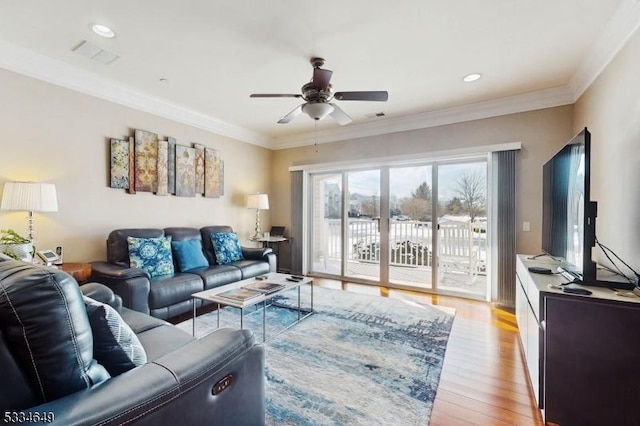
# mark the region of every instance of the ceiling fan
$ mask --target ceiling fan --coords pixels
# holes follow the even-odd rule
[[[301,89],[302,94],[251,94],[250,97],[255,98],[288,97],[302,98],[306,102],[295,108],[295,109],[279,119],[278,124],[284,124],[289,122],[303,112],[315,120],[321,120],[328,115],[332,116],[340,125],[345,125],[353,121],[346,113],[335,104],[330,101],[334,100],[359,101],[387,101],[388,97],[388,91],[366,91],[332,92],[332,86],[330,82],[333,72],[330,70],[320,68],[324,65],[325,60],[322,58],[311,58],[310,61],[313,67],[313,76],[311,81],[303,85]]]

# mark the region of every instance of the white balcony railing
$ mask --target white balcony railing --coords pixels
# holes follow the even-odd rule
[[[486,259],[486,222],[442,222],[439,233],[441,268],[458,268],[474,274],[485,271],[484,263]],[[390,220],[390,266],[421,267],[431,267],[433,262],[432,249],[432,222],[408,221],[398,221]],[[380,248],[379,225],[378,220],[350,219],[348,223],[347,261],[380,263]],[[340,260],[342,252],[341,223],[339,219],[325,219],[323,231],[316,240],[317,248],[316,252],[324,254],[326,260]]]

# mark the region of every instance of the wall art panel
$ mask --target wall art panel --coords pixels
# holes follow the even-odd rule
[[[135,187],[136,191],[145,192],[157,192],[157,164],[158,138],[157,134],[137,129],[135,131]]]
[[[196,184],[196,175],[195,171],[196,167],[196,152],[194,148],[180,145],[176,145],[176,196],[187,197],[191,197],[195,196]]]

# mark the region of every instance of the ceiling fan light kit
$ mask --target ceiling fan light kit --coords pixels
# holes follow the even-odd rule
[[[349,123],[353,120],[336,105],[330,102],[334,99],[350,101],[387,101],[388,97],[388,92],[384,91],[368,91],[340,92],[332,93],[332,87],[330,83],[333,71],[320,68],[326,62],[321,58],[311,58],[311,63],[313,67],[313,76],[311,82],[304,84],[301,89],[302,94],[251,94],[250,97],[255,98],[266,98],[289,97],[301,98],[306,101],[281,118],[277,124],[286,124],[303,112],[316,121],[323,120],[326,116],[331,115],[339,124],[344,125]]]
[[[321,120],[334,111],[334,106],[328,103],[320,102],[314,103],[307,103],[302,106],[303,112],[307,114],[311,118],[315,120]]]

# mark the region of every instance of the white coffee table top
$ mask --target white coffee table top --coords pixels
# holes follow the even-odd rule
[[[312,284],[312,278],[306,277],[298,281],[289,281],[286,279],[291,277],[291,274],[285,274],[274,272],[264,274],[268,277],[264,280],[256,280],[256,278],[251,278],[200,292],[190,295],[194,298],[213,302],[221,305],[242,308],[255,305],[271,298],[278,294],[305,284]],[[264,294],[248,299],[242,301],[220,296],[219,294],[235,289],[238,289],[255,282],[262,283],[272,283],[284,285],[282,289],[269,293]]]

